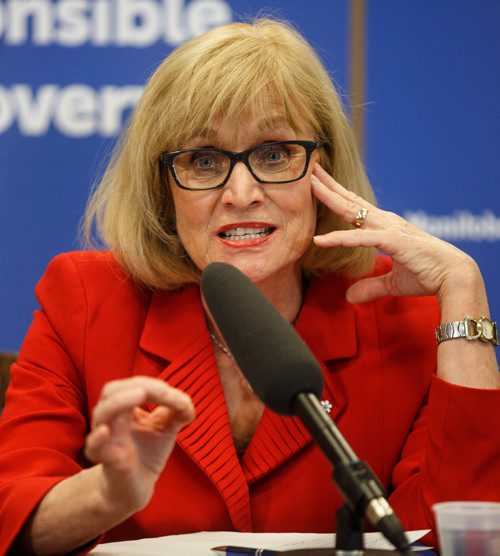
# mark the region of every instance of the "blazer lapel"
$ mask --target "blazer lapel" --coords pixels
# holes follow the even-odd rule
[[[141,348],[169,362],[157,376],[190,395],[196,408],[196,419],[178,434],[177,443],[213,483],[224,499],[235,529],[241,531],[252,531],[248,484],[243,473],[236,453],[229,422],[229,417],[212,344],[207,331],[198,286],[189,286],[175,293],[154,292],[140,342]]]

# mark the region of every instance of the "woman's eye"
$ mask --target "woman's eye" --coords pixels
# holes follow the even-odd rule
[[[280,161],[284,155],[284,153],[280,151],[274,150],[276,151],[270,151],[267,155],[267,159],[268,157],[269,161]]]
[[[216,165],[216,161],[214,156],[209,153],[201,153],[196,155],[192,157],[191,163],[192,167],[198,170],[208,170],[212,169]]]
[[[262,150],[259,154],[259,158],[262,163],[278,163],[282,162],[287,158],[288,154],[286,150],[282,145],[278,147],[272,147]]]

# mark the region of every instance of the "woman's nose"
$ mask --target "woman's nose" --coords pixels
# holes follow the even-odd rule
[[[237,162],[233,168],[230,178],[223,189],[222,202],[226,204],[232,205],[238,208],[244,208],[262,202],[264,198],[263,186],[255,179],[248,168],[241,162]]]

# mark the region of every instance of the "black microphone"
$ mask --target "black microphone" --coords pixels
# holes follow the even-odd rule
[[[280,414],[298,415],[334,466],[334,480],[351,510],[366,517],[400,552],[409,552],[409,542],[399,520],[387,501],[384,489],[368,465],[357,458],[354,452],[323,408],[318,399],[323,389],[323,377],[320,367],[309,349],[291,326],[251,280],[230,264],[216,262],[208,265],[202,273],[201,290],[207,306],[237,363],[254,391],[267,407]]]

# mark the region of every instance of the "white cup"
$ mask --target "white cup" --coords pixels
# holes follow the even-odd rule
[[[440,549],[442,556],[500,556],[500,502],[464,502],[454,501],[438,503],[433,506],[436,516]]]

